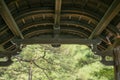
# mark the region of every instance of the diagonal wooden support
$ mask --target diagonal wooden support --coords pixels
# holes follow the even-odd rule
[[[94,38],[95,37],[96,37],[101,34],[101,33],[107,26],[111,21],[118,13],[120,10],[120,0],[114,0],[113,2],[104,15],[96,27],[91,34],[89,38],[90,39]]]
[[[102,55],[109,56],[114,56],[112,51],[113,51],[116,46],[120,45],[120,38],[118,37],[117,37],[112,45],[108,47],[105,51],[101,52],[104,54]]]
[[[0,13],[2,17],[6,23],[9,28],[15,36],[20,37],[21,39],[25,39],[24,38],[18,26],[17,25],[17,24],[14,19],[7,6],[4,0],[0,0]]]

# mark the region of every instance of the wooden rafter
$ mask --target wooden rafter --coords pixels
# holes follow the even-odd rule
[[[0,7],[1,5],[0,9],[0,13],[2,17],[6,23],[9,28],[15,36],[22,38],[20,39],[24,39],[24,38],[18,26],[13,17],[6,4],[4,0],[0,0]]]
[[[108,9],[105,14],[100,21],[96,27],[91,34],[89,38],[90,39],[94,38],[95,37],[96,37],[101,34],[101,33],[107,26],[111,21],[118,13],[120,10],[120,0],[114,0],[110,7]]]

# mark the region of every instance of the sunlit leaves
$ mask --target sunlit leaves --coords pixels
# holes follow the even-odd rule
[[[32,79],[35,80],[110,80],[110,79],[112,80],[113,74],[112,76],[113,71],[111,67],[106,67],[99,62],[99,57],[95,56],[92,52],[90,48],[84,45],[62,45],[62,46],[58,48],[54,48],[50,46],[52,45],[41,45],[37,44],[39,45],[28,45],[24,48],[23,49],[20,55],[16,56],[13,57],[14,63],[15,64],[13,64],[7,68],[0,68],[0,80],[28,80],[29,75],[29,71],[31,68],[32,74]],[[109,74],[110,73],[112,74]]]

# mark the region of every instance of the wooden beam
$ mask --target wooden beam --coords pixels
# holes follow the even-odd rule
[[[25,39],[13,39],[13,43],[14,42],[19,45],[20,44],[76,44],[85,45],[89,45],[94,44],[95,45],[99,43],[99,40],[98,39],[90,40],[92,39],[87,39],[73,38],[57,38],[57,39],[50,37],[52,38],[47,38],[35,37],[37,38]]]
[[[114,56],[113,53],[114,48],[120,45],[120,38],[116,38],[113,44],[108,47],[105,51],[102,51],[102,55],[109,56]]]
[[[114,0],[113,2],[104,15],[96,27],[91,34],[89,38],[90,39],[94,38],[95,37],[96,37],[101,34],[101,33],[107,26],[111,21],[118,13],[120,10],[120,0]]]
[[[115,72],[114,71],[115,75],[115,80],[120,80],[120,46],[118,46],[114,48],[114,70]]]
[[[1,5],[0,9],[0,13],[2,17],[6,23],[9,28],[15,36],[22,38],[20,39],[24,39],[24,38],[18,26],[13,17],[6,4],[4,0],[0,0],[0,7]]]
[[[114,38],[114,43],[109,46],[106,50],[102,52],[103,54],[102,55],[110,56],[114,56],[113,53],[114,48],[120,46],[120,36],[118,30],[119,32],[120,26],[120,22],[119,22],[116,27],[118,27],[115,29],[118,29],[116,33],[118,33],[115,39]],[[115,28],[114,26],[113,29]],[[112,26],[111,25],[111,27],[112,27]]]
[[[60,18],[61,10],[62,0],[55,0],[55,13],[54,26],[54,38],[57,38],[59,36],[60,30]]]

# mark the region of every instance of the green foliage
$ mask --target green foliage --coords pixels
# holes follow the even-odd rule
[[[111,68],[113,67],[104,67],[102,68],[98,71],[94,72],[93,75],[100,79],[105,78],[107,78],[107,80],[114,80],[113,68],[112,70]]]
[[[0,70],[0,80],[113,80],[113,69],[110,67],[106,67],[99,62],[99,57],[94,55],[90,49],[89,48],[89,47],[82,45],[64,45],[59,48],[54,48],[49,45],[27,45],[22,51],[20,55],[16,56],[13,57],[14,62],[15,63],[8,67],[1,67]]]

